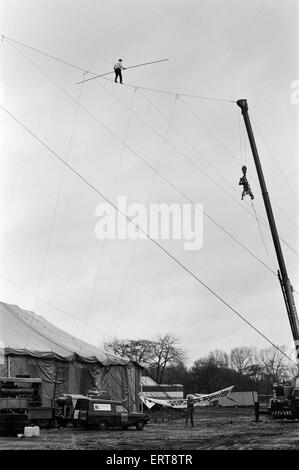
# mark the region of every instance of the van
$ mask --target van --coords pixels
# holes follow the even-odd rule
[[[73,414],[72,421],[75,427],[95,428],[103,431],[110,427],[118,427],[123,429],[127,429],[130,427],[136,427],[137,430],[141,431],[148,422],[150,417],[147,414],[135,412],[130,412],[121,401],[98,399],[94,399],[86,397],[84,398],[79,398],[76,403]]]

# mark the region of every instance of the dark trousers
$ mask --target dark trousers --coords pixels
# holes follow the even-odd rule
[[[194,426],[193,417],[193,411],[187,411],[186,416],[185,423],[185,425],[186,427],[189,419],[190,418],[192,428]]]
[[[120,81],[121,84],[122,82],[122,75],[121,70],[122,69],[119,68],[115,69],[115,82],[117,82],[117,78],[119,77]]]

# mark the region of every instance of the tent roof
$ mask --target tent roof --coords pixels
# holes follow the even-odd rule
[[[4,346],[6,354],[28,355],[36,357],[50,358],[54,357],[58,359],[72,361],[77,355],[80,361],[92,363],[100,363],[105,366],[114,365],[127,365],[130,361],[109,354],[97,347],[84,342],[50,323],[41,316],[30,311],[24,310],[15,305],[12,305],[0,302],[0,340]]]

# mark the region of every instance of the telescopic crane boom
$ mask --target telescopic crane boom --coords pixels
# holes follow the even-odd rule
[[[258,176],[262,194],[271,232],[274,245],[279,265],[278,276],[283,294],[289,321],[295,345],[297,365],[299,372],[299,325],[297,312],[293,294],[293,290],[288,275],[287,270],[282,251],[277,229],[273,213],[269,196],[266,185],[260,160],[248,112],[248,105],[246,99],[238,99],[237,104],[241,109],[245,124],[255,164]]]

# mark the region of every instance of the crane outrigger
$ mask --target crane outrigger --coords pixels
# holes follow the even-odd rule
[[[296,359],[298,369],[293,386],[274,385],[273,397],[270,404],[271,414],[275,417],[299,418],[299,322],[293,293],[293,289],[289,279],[286,266],[283,255],[276,225],[264,176],[248,112],[248,104],[246,99],[239,99],[236,103],[240,107],[243,116],[248,137],[256,168],[266,211],[277,258],[279,267],[278,273],[278,277],[282,291],[294,342],[295,343]]]

